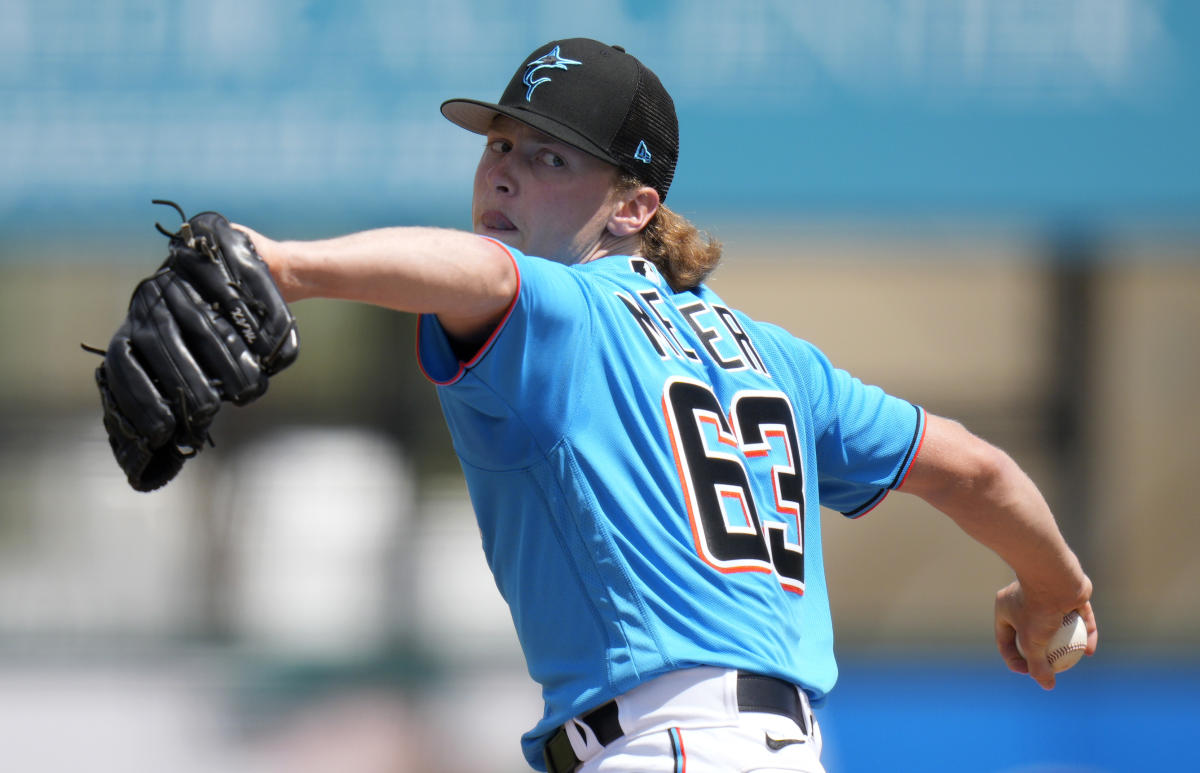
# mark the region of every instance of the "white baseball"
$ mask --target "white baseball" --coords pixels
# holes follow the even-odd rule
[[[1087,645],[1087,631],[1083,620],[1077,612],[1071,612],[1063,617],[1061,626],[1050,639],[1046,651],[1047,660],[1055,672],[1065,671],[1075,665],[1082,657]],[[1025,657],[1018,640],[1017,646],[1018,652]]]

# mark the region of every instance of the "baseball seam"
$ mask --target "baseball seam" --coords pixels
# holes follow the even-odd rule
[[[1085,644],[1071,644],[1051,650],[1047,654],[1048,660],[1052,663],[1069,653],[1085,649]]]

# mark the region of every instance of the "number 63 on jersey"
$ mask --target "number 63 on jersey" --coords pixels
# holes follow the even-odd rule
[[[706,563],[722,572],[774,572],[785,591],[804,593],[804,489],[803,466],[793,409],[786,395],[777,391],[745,390],[734,395],[727,416],[711,386],[689,379],[672,377],[664,386],[663,405],[697,552]],[[751,484],[752,477],[765,483],[769,475],[770,489],[763,485],[759,490],[773,492],[773,502],[758,502]]]

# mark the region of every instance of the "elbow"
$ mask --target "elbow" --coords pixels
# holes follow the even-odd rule
[[[955,464],[944,470],[936,483],[920,494],[931,505],[948,514],[974,512],[986,503],[997,502],[1005,498],[1006,489],[1013,463],[1006,453],[994,446],[983,441],[978,441],[960,450]]]
[[[473,312],[486,314],[507,308],[517,293],[519,282],[517,271],[513,259],[506,249],[500,248],[489,242],[483,242],[483,248],[478,251],[462,279],[463,285],[473,289],[463,297],[470,299],[476,307]]]
[[[495,298],[506,308],[517,294],[518,286],[518,276],[512,261],[507,259],[493,263],[493,275],[488,285],[492,290]]]
[[[986,492],[995,492],[1011,473],[1015,464],[1004,451],[970,432],[958,422],[940,417],[930,416],[926,439],[904,488],[940,508],[975,499]]]
[[[1008,454],[999,448],[981,439],[976,439],[975,447],[971,449],[968,463],[964,468],[963,474],[970,482],[970,488],[976,492],[995,492],[1003,488],[1006,480],[1008,480],[1015,469],[1015,463]]]
[[[988,487],[1003,479],[1014,463],[1005,451],[962,428],[964,439],[960,448],[960,464],[959,475],[964,479],[971,482],[973,488]]]

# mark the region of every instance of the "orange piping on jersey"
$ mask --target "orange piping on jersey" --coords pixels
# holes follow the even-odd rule
[[[466,363],[460,362],[457,370],[448,380],[439,380],[435,378],[425,370],[420,354],[420,337],[418,333],[416,345],[418,366],[428,380],[439,386],[451,385],[461,378],[463,374],[486,354],[511,316],[520,295],[521,283],[521,274],[515,258],[506,245],[490,237],[482,236],[480,237],[500,247],[512,263],[516,275],[517,283],[513,297],[500,320],[488,338],[480,347],[474,356]],[[418,319],[418,332],[420,329],[420,318],[426,314],[419,314]]]
[[[927,422],[923,409],[917,408],[920,412],[920,436],[916,441],[915,446],[903,475],[895,485],[885,490],[879,498],[867,508],[849,517],[853,520],[860,518],[874,510],[885,500],[892,490],[900,489],[911,472],[922,447],[927,427]]]
[[[909,475],[921,451],[925,437],[927,426],[927,422],[926,418],[923,414],[921,418],[922,422],[921,435],[903,476],[894,488],[899,489],[903,486]]]

